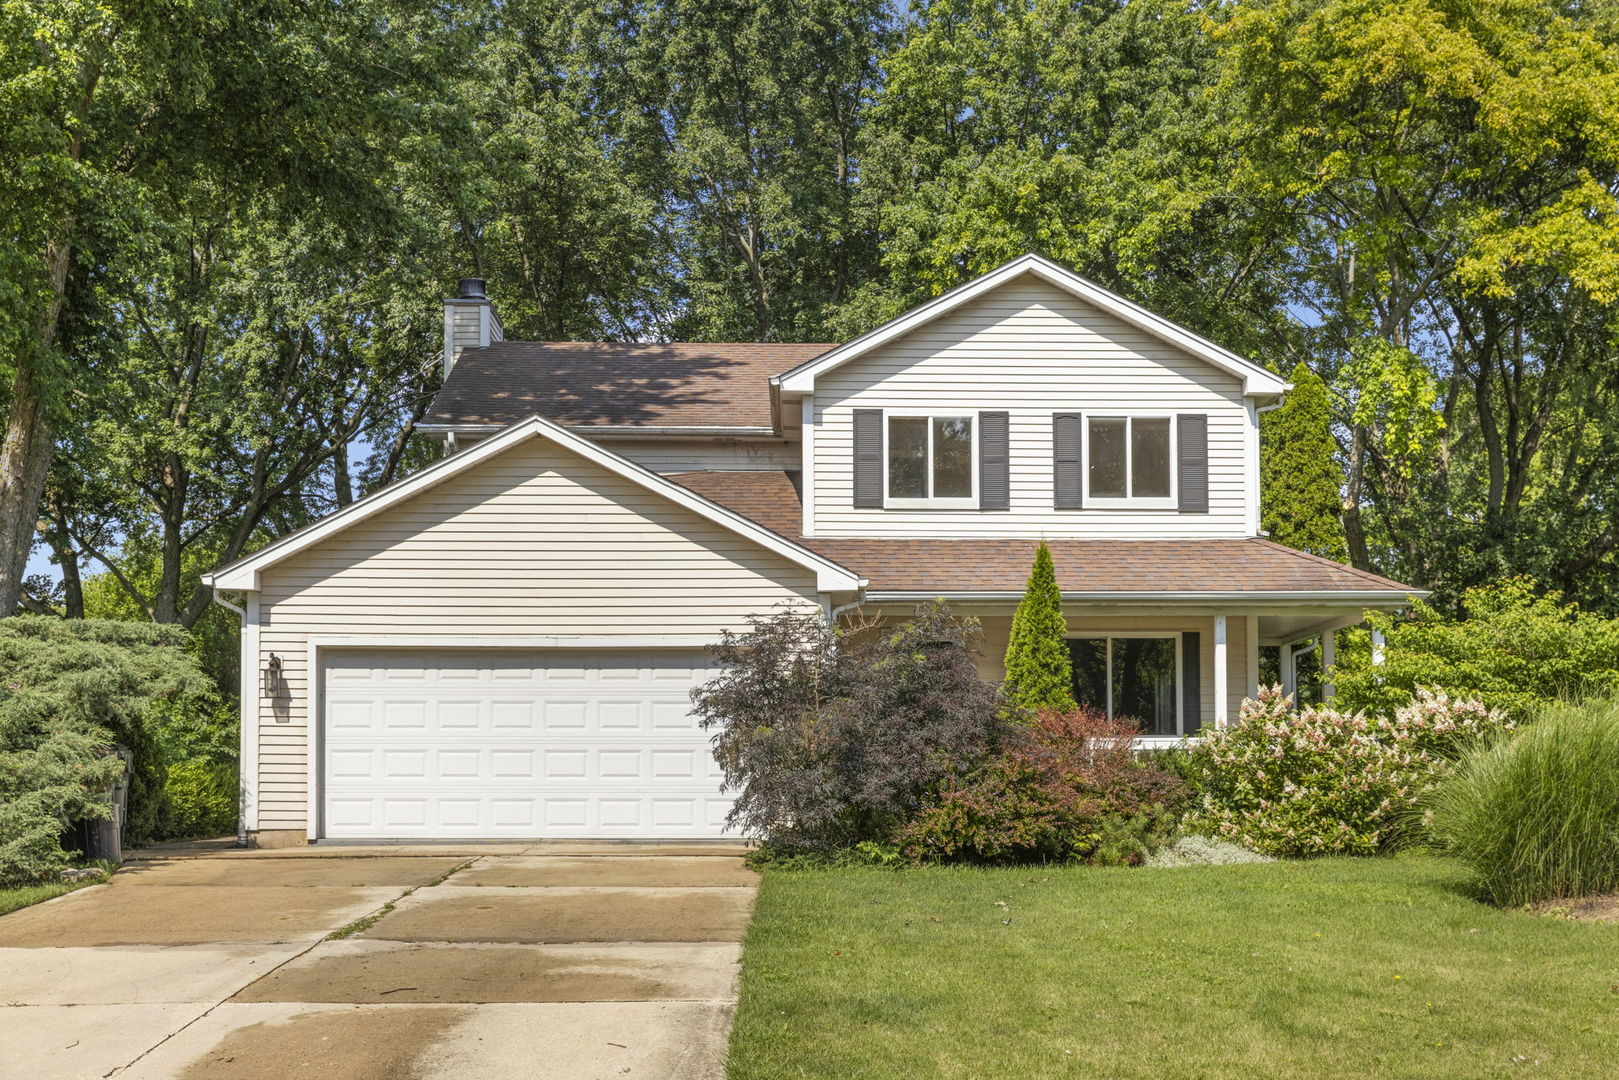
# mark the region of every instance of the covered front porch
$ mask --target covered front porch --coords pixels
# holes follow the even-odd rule
[[[1278,598],[1254,594],[1217,600],[1131,597],[1112,599],[1064,597],[1063,609],[1074,670],[1076,700],[1141,725],[1143,745],[1170,745],[1209,726],[1222,727],[1237,717],[1243,699],[1256,695],[1261,684],[1278,681],[1297,699],[1301,660],[1327,675],[1309,696],[1331,697],[1330,669],[1336,661],[1334,631],[1362,623],[1368,610],[1395,610],[1409,601],[1388,596]],[[945,597],[956,614],[976,618],[984,629],[978,668],[985,679],[1004,679],[1004,661],[1017,597]],[[857,617],[906,618],[933,596],[869,596]],[[1381,642],[1373,635],[1373,661],[1381,662]]]

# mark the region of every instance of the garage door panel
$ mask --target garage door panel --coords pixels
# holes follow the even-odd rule
[[[477,730],[484,726],[482,704],[476,700],[437,701],[437,728],[444,730]]]
[[[720,836],[732,799],[719,791],[722,776],[689,703],[689,690],[711,673],[700,650],[443,652],[377,650],[332,653],[324,667],[324,836],[378,838],[508,836],[700,838]]]
[[[640,731],[645,725],[642,703],[636,700],[628,701],[598,701],[598,728],[603,731]]]

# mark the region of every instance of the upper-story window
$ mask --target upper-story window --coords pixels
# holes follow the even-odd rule
[[[1171,416],[1097,416],[1087,416],[1086,457],[1086,506],[1106,506],[1110,504],[1168,508],[1175,507],[1175,469],[1174,424]]]
[[[976,496],[976,445],[973,416],[965,415],[891,413],[887,417],[886,464],[886,487],[889,506],[972,507]]]

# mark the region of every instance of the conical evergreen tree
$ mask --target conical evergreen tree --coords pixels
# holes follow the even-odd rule
[[[1341,562],[1346,558],[1346,546],[1341,517],[1343,477],[1336,460],[1337,447],[1330,428],[1331,418],[1326,384],[1301,361],[1289,376],[1294,388],[1288,392],[1283,407],[1264,414],[1261,426],[1261,525],[1273,541]]]
[[[1071,661],[1066,639],[1066,628],[1050,550],[1043,541],[1038,546],[1024,596],[1013,618],[1005,661],[1007,694],[1014,704],[1030,710],[1053,709],[1066,710],[1074,708]]]

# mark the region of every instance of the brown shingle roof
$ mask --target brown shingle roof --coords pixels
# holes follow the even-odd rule
[[[1387,592],[1401,599],[1416,590],[1396,582],[1259,538],[1123,541],[1049,538],[1060,590],[1066,592]],[[904,592],[1021,592],[1028,576],[1036,538],[806,539],[800,535],[802,503],[788,475],[780,472],[712,472],[673,474],[670,479],[789,538],[869,579],[869,590]]]
[[[506,425],[537,414],[565,425],[692,427],[772,427],[769,378],[835,347],[829,344],[602,343],[598,342],[503,342],[463,352],[421,422],[431,425]]]

